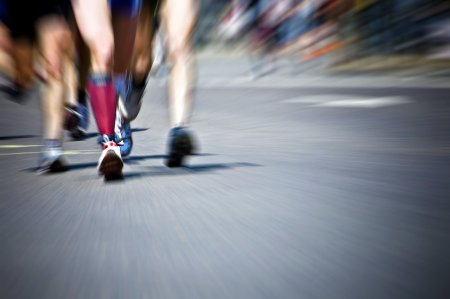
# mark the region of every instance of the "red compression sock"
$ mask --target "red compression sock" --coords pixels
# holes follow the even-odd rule
[[[117,102],[116,95],[112,81],[111,76],[99,74],[95,74],[90,76],[88,84],[88,89],[93,113],[96,120],[99,132],[102,135],[114,135],[114,127],[115,123]]]

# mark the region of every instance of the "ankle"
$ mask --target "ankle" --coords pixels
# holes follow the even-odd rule
[[[45,148],[58,148],[62,147],[62,141],[58,139],[44,139],[43,144]]]

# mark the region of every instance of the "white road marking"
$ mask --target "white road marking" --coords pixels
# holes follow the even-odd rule
[[[379,79],[370,77],[361,79],[349,78],[340,79],[319,77],[275,77],[253,78],[250,76],[239,76],[223,78],[211,78],[212,76],[200,78],[197,84],[197,88],[211,89],[216,88],[251,88],[266,89],[303,88],[334,88],[338,89],[347,88],[370,89],[379,88],[416,88],[439,89],[448,89],[448,81],[433,79],[428,79],[420,78],[407,80],[395,77]],[[160,87],[165,86],[165,80],[155,84]]]
[[[408,104],[413,102],[410,98],[406,97],[399,96],[377,97],[364,97],[352,95],[320,95],[314,96],[307,96],[294,98],[282,101],[282,103],[297,103],[308,104],[312,106],[319,107],[333,107],[356,108],[376,108],[392,106],[399,105]]]
[[[7,149],[22,148],[39,147],[42,145],[0,145],[0,149]]]
[[[73,150],[69,151],[64,151],[63,154],[66,155],[82,155],[99,154],[99,151],[89,150]],[[40,152],[12,152],[8,153],[0,153],[0,156],[4,156],[23,155],[34,155],[42,153]]]

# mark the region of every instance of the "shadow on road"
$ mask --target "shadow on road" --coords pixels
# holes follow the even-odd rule
[[[123,160],[125,164],[133,165],[137,164],[141,161],[149,160],[164,159],[166,158],[166,155],[145,155],[141,156],[133,156],[124,158]]]
[[[14,140],[19,139],[26,139],[40,137],[37,135],[19,135],[15,136],[0,136],[0,141]]]
[[[142,161],[151,160],[158,160],[158,159],[162,160],[166,158],[166,155],[144,155],[142,156],[134,156],[123,158],[123,162],[128,165],[135,165]],[[89,162],[85,163],[69,164],[68,169],[69,171],[86,169],[91,168],[97,168],[97,162]],[[216,156],[216,154],[206,153],[197,153],[190,156],[197,157],[201,157]],[[21,171],[35,172],[37,168],[35,166],[31,168],[24,169]],[[193,168],[194,171],[197,168],[201,169],[202,165],[197,166],[189,166],[186,168]]]
[[[147,155],[143,156],[133,156],[122,159],[124,160],[122,161],[126,164],[134,165],[141,161],[157,159],[163,159],[167,156],[163,155]],[[71,171],[76,170],[80,170],[90,168],[96,168],[97,166],[97,162],[87,162],[89,163],[84,163],[70,164],[69,166],[69,170]]]
[[[166,158],[166,155],[145,155],[141,156],[135,156],[127,157],[123,159],[124,163],[128,165],[135,165],[142,161],[149,160],[156,160],[160,159],[161,160]],[[69,167],[69,171],[86,169],[89,168],[96,168],[97,166],[97,162],[89,162],[87,163],[70,164]],[[200,154],[195,154],[191,156],[215,156],[215,154],[206,153],[202,153]],[[195,166],[189,166],[185,168],[190,168]]]
[[[123,160],[125,164],[133,165],[138,164],[138,162],[147,160],[164,159],[166,158],[166,155],[145,155],[141,156],[133,156],[124,158]],[[216,154],[206,153],[197,153],[199,154],[194,154],[190,156],[198,156],[202,157],[211,156],[216,156]]]
[[[185,175],[206,173],[223,170],[230,170],[243,167],[262,167],[263,165],[245,162],[237,162],[233,163],[218,163],[189,165],[189,166],[178,168],[170,168],[163,166],[152,167],[148,167],[149,171],[139,172],[129,172],[124,174],[124,179],[127,180],[139,178],[161,176],[172,176]]]
[[[132,130],[130,131],[135,132],[140,132],[149,130],[151,128],[132,128]]]
[[[144,168],[149,170],[146,171],[125,172],[123,178],[125,180],[154,176],[170,176],[185,175],[206,173],[223,170],[229,170],[244,167],[262,167],[263,165],[245,162],[235,162],[233,163],[218,163],[196,164],[192,164],[184,167],[176,168],[169,168],[165,166],[149,166]],[[163,160],[166,156],[164,155],[145,155],[143,156],[132,156],[123,159],[124,163],[128,165],[136,165],[141,161],[157,159]],[[97,162],[88,162],[87,163],[69,164],[67,171],[74,171],[97,167]],[[191,156],[216,156],[216,154],[206,153],[198,153]],[[36,167],[21,170],[32,173],[37,171]],[[113,181],[123,181],[121,179]]]

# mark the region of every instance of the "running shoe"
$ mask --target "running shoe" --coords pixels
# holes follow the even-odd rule
[[[133,146],[132,133],[130,122],[124,122],[120,114],[120,112],[117,112],[116,116],[115,129],[115,139],[116,143],[120,146],[120,150],[122,157],[126,157],[126,156],[130,155]]]
[[[3,96],[3,94],[9,99],[19,103],[21,102],[21,95],[25,92],[23,91],[25,90],[15,83],[13,79],[4,74],[0,72],[0,92]]]
[[[77,127],[79,122],[80,115],[77,111],[76,107],[68,106],[65,107],[64,122],[64,129],[70,132],[74,131]]]
[[[167,157],[165,163],[168,167],[179,167],[183,166],[185,156],[192,154],[194,149],[194,140],[191,133],[184,127],[176,127],[171,129],[169,133],[168,142],[168,152]]]
[[[61,172],[66,171],[68,168],[66,159],[64,158],[61,143],[57,141],[46,142],[42,151],[37,170],[38,174],[43,174]]]
[[[120,138],[121,143],[120,147],[121,155],[125,157],[129,155],[130,155],[133,145],[131,126],[129,122],[127,123],[122,124],[121,133],[120,131],[121,140]]]
[[[137,116],[141,108],[142,104],[142,100],[146,89],[148,77],[144,78],[142,82],[138,84],[133,83],[133,78],[129,77],[127,81],[127,87],[123,89],[120,93],[118,104],[118,108],[121,115],[128,121],[134,120]]]
[[[78,140],[82,139],[86,136],[87,130],[89,123],[89,110],[87,105],[85,104],[78,104],[76,108],[76,110],[78,118],[78,123],[76,127],[71,130],[71,135],[73,139]]]
[[[124,176],[122,174],[123,162],[121,156],[119,147],[113,139],[114,138],[104,135],[103,138],[103,150],[99,159],[98,166],[98,171],[99,175],[104,176],[105,180],[111,180],[120,179]]]

